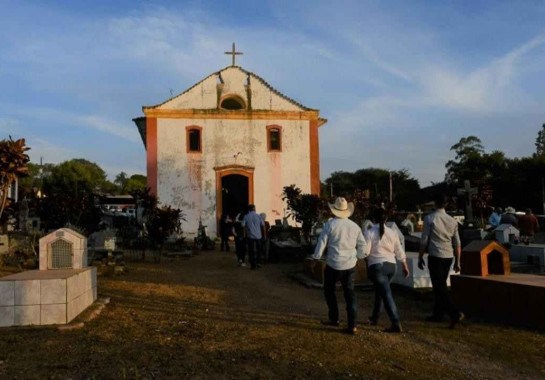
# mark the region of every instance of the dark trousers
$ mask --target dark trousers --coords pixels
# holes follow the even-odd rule
[[[383,262],[369,266],[368,271],[370,280],[373,282],[375,290],[375,298],[374,307],[370,318],[373,322],[378,320],[382,303],[384,306],[392,325],[399,325],[400,322],[397,308],[393,296],[390,285],[390,283],[396,272],[396,264],[388,262]]]
[[[357,323],[357,308],[358,308],[356,296],[354,289],[355,267],[347,270],[336,270],[326,265],[324,272],[324,294],[328,308],[328,316],[330,321],[339,321],[339,312],[336,295],[336,283],[340,280],[342,287],[346,304],[346,309],[348,321],[348,328],[356,327]]]
[[[459,314],[459,310],[452,304],[447,285],[447,280],[449,276],[451,265],[452,267],[453,258],[440,258],[428,255],[428,266],[434,294],[434,299],[433,318],[442,319],[445,313],[452,319],[457,318]]]
[[[261,254],[261,239],[255,239],[247,238],[248,251],[251,268],[256,268],[258,263],[259,264],[260,264]]]
[[[235,239],[235,247],[237,258],[239,262],[244,263],[245,261],[246,252],[246,248],[245,239],[242,237],[238,237],[238,235]]]
[[[220,250],[223,251],[225,251],[224,250],[228,252],[230,250],[229,243],[229,235],[221,235],[221,239]]]

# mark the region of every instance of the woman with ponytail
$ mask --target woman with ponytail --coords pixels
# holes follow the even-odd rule
[[[402,332],[402,329],[397,309],[390,286],[390,283],[396,271],[396,259],[402,263],[404,277],[408,277],[409,271],[406,261],[406,257],[397,233],[386,225],[387,217],[387,213],[384,208],[380,207],[374,210],[372,217],[374,225],[364,233],[367,244],[367,248],[368,274],[375,287],[375,301],[373,310],[368,323],[372,325],[377,325],[382,302],[383,303],[392,325],[384,332]]]

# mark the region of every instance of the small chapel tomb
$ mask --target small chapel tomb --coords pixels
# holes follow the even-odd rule
[[[495,238],[499,243],[512,243],[520,238],[520,233],[518,229],[510,224],[501,224],[494,230]]]
[[[82,235],[70,229],[64,228],[53,232],[40,239],[39,266],[40,270],[27,271],[0,278],[0,327],[11,326],[64,324],[69,323],[97,299],[97,276],[96,267],[87,267],[87,239]]]

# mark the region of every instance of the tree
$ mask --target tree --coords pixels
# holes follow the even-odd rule
[[[414,209],[418,202],[418,195],[420,190],[420,186],[417,180],[411,177],[410,173],[405,169],[397,171],[390,171],[385,169],[373,168],[368,168],[364,169],[360,169],[352,173],[343,171],[333,172],[323,185],[322,196],[329,199],[332,194],[335,196],[342,196],[348,199],[361,199],[365,198],[365,202],[374,204],[389,203],[390,199],[390,175],[392,179],[392,189],[393,201],[399,209]]]
[[[536,150],[536,155],[540,156],[545,154],[545,122],[542,126],[541,130],[538,131],[538,134],[535,142]]]
[[[314,194],[303,194],[301,190],[293,184],[292,185],[283,187],[282,200],[287,201],[287,206],[289,210],[289,215],[295,219],[299,223],[301,223],[301,229],[306,242],[310,242],[310,234],[312,227],[319,219],[321,213],[324,209],[325,203],[321,198]]]
[[[25,145],[25,139],[13,140],[10,135],[9,139],[0,140],[0,192],[1,196],[0,203],[0,218],[1,218],[7,203],[8,193],[10,188],[17,178],[27,175],[28,169],[27,163],[29,162],[29,157],[26,153],[30,148]]]
[[[143,175],[137,174],[130,176],[125,185],[124,194],[129,193],[129,194],[137,190],[141,190],[146,189],[147,185],[147,177]]]
[[[73,159],[64,162],[54,167],[49,175],[43,178],[43,192],[46,197],[43,200],[40,215],[41,219],[48,221],[48,228],[56,228],[63,227],[68,224],[75,225],[84,231],[90,233],[97,229],[101,214],[98,205],[98,194],[110,192],[114,185],[106,179],[106,174],[98,165],[84,159]]]
[[[484,151],[481,141],[477,136],[469,136],[467,137],[462,137],[459,142],[451,146],[450,150],[456,153],[455,159],[447,161],[446,166],[447,171],[445,179],[448,183],[463,183],[464,180],[469,180],[473,182],[482,178],[482,171],[481,164]]]
[[[126,173],[122,171],[116,177],[114,181],[114,185],[115,183],[119,188],[119,193],[121,194],[125,194],[126,190],[126,186],[129,179]]]

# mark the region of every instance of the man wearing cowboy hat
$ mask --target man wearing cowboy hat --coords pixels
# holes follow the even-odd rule
[[[358,306],[354,289],[354,279],[356,263],[358,258],[363,258],[365,254],[366,242],[360,227],[349,219],[355,209],[352,202],[348,203],[345,198],[338,197],[333,204],[329,204],[330,209],[334,216],[323,227],[312,258],[316,260],[320,259],[327,248],[326,267],[324,273],[324,294],[328,308],[328,320],[321,323],[326,325],[339,326],[339,313],[336,295],[336,283],[340,280],[343,290],[346,304],[347,316],[347,332],[354,335],[357,330],[357,310]]]

